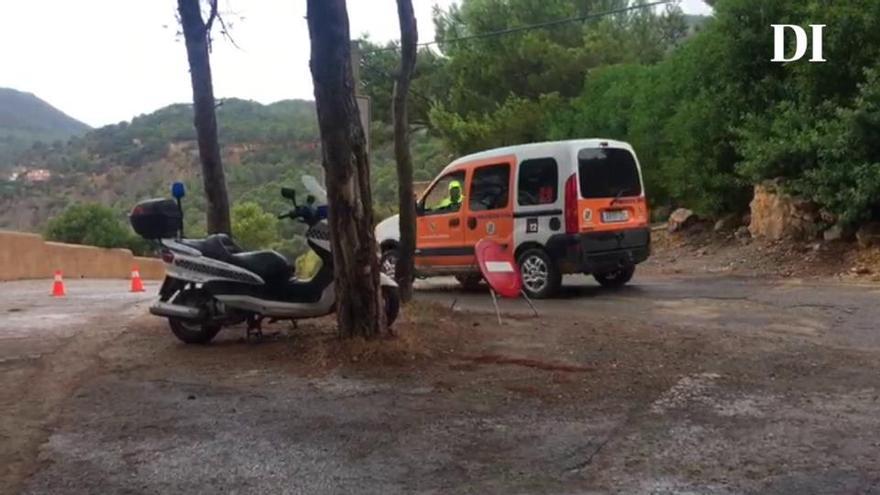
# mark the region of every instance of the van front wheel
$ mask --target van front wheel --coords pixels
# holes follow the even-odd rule
[[[609,272],[592,274],[594,278],[602,287],[609,288],[619,288],[623,286],[631,280],[634,274],[635,269],[635,265],[628,265],[617,270]]]
[[[562,276],[557,267],[544,250],[537,248],[527,250],[520,254],[517,260],[522,276],[523,288],[528,296],[537,299],[547,298],[553,296],[560,289]]]

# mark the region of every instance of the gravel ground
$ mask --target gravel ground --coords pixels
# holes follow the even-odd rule
[[[524,305],[504,302],[504,323],[498,326],[487,294],[458,292],[447,279],[421,283],[418,297],[397,326],[398,339],[370,343],[337,341],[329,321],[302,323],[296,330],[276,325],[277,334],[258,343],[242,341],[243,329],[227,329],[211,347],[178,344],[162,321],[144,314],[148,296],[120,293],[113,282],[81,281],[67,302],[48,299],[46,283],[0,284],[0,409],[1,493],[702,493],[839,493],[880,494],[880,415],[880,341],[875,323],[880,315],[877,286],[811,282],[659,275],[637,277],[632,288],[606,293],[582,277],[569,280],[563,299],[538,302],[540,318],[530,318]],[[446,309],[456,297],[456,311]]]

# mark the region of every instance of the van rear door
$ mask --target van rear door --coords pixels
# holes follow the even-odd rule
[[[619,230],[631,228],[643,227],[647,225],[647,207],[638,162],[633,152],[626,148],[605,146],[601,146],[593,148],[583,148],[578,151],[578,186],[580,198],[578,202],[579,224],[580,232]]]

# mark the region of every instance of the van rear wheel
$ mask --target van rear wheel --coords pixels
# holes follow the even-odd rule
[[[522,276],[523,288],[529,297],[540,299],[551,297],[557,293],[561,285],[562,276],[557,266],[543,249],[533,248],[527,250],[520,254],[517,260]]]
[[[635,269],[635,265],[628,265],[612,272],[597,273],[593,274],[594,279],[603,287],[608,288],[619,288],[623,286],[631,280],[634,274]]]

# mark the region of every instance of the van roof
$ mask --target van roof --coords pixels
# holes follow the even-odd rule
[[[632,151],[632,147],[626,142],[608,139],[598,138],[590,138],[588,139],[583,139],[543,142],[515,145],[504,147],[496,148],[463,156],[455,160],[443,169],[442,174],[459,165],[473,161],[490,158],[494,156],[515,155],[528,152],[531,155],[538,153],[544,152],[548,154],[557,154],[561,150],[566,150],[574,148],[592,148],[599,147],[600,143],[606,143],[610,147],[623,148]]]

